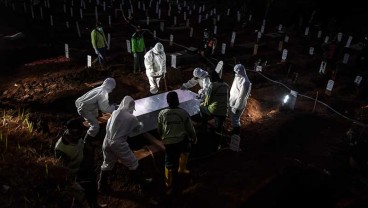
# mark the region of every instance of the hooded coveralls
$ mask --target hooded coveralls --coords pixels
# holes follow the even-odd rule
[[[161,43],[157,43],[154,48],[153,48],[146,53],[144,57],[144,62],[146,69],[146,74],[149,81],[150,87],[150,92],[151,94],[155,94],[157,93],[159,89],[159,85],[161,78],[165,76],[166,70],[166,56],[165,54],[163,45]]]
[[[192,78],[187,82],[182,85],[184,87],[182,88],[188,89],[193,87],[199,84],[201,88],[198,92],[198,94],[200,98],[204,98],[207,94],[208,89],[210,84],[211,84],[209,76],[207,71],[205,71],[199,68],[195,68],[193,72],[193,78]]]
[[[114,78],[107,78],[102,85],[91,90],[82,96],[78,98],[75,102],[78,114],[82,116],[86,120],[90,126],[87,132],[88,135],[94,137],[98,134],[100,128],[99,123],[97,118],[98,116],[98,109],[106,113],[110,113],[115,110],[115,106],[109,104],[109,98],[108,94],[115,88],[116,84]]]
[[[240,127],[240,118],[244,110],[247,103],[247,100],[250,94],[252,84],[248,78],[244,66],[240,64],[238,64],[234,66],[234,68],[235,76],[230,91],[229,104],[230,110],[230,114],[231,122],[233,127]]]
[[[139,132],[142,127],[142,125],[134,115],[132,114],[134,109],[135,104],[133,99],[129,96],[125,96],[118,109],[113,112],[112,115],[108,121],[106,128],[106,136],[105,136],[102,148],[104,161],[101,167],[101,171],[108,171],[112,170],[115,165],[116,161],[119,160],[130,170],[136,170],[138,167],[138,161],[128,144],[127,139],[130,134],[135,132]]]

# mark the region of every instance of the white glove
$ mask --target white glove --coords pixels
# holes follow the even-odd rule
[[[231,111],[234,115],[236,113],[237,109],[235,108],[231,108]]]
[[[99,53],[97,49],[95,49],[95,52],[98,56]]]

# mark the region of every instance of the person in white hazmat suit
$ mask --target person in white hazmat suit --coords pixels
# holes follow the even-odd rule
[[[233,129],[232,133],[235,134],[239,135],[241,123],[240,122],[240,118],[243,113],[247,103],[247,99],[249,98],[251,90],[252,84],[249,79],[246,73],[244,66],[242,64],[238,64],[234,66],[234,68],[235,76],[230,90],[229,105],[229,115]]]
[[[155,44],[155,46],[144,55],[144,62],[146,70],[146,74],[149,81],[150,87],[150,93],[153,94],[157,94],[159,90],[160,86],[160,79],[165,78],[166,70],[166,54],[165,54],[163,45],[159,42]]]
[[[139,132],[144,125],[132,114],[135,109],[135,102],[131,96],[125,96],[120,105],[118,109],[113,112],[107,123],[106,129],[106,133],[103,144],[102,148],[103,154],[103,163],[101,167],[100,177],[98,183],[98,190],[101,192],[107,192],[111,191],[111,190],[108,184],[108,178],[112,169],[113,169],[117,160],[120,160],[129,170],[131,178],[133,181],[142,185],[149,183],[153,179],[143,179],[140,172],[138,170],[138,161],[136,157],[130,148],[127,139],[130,134]]]
[[[91,90],[86,93],[75,101],[75,104],[77,108],[78,114],[82,116],[88,123],[90,127],[87,131],[84,141],[85,143],[89,142],[95,138],[99,131],[100,127],[98,120],[98,114],[99,110],[106,113],[112,113],[116,108],[115,104],[109,105],[109,93],[115,88],[116,84],[115,80],[112,78],[108,78],[104,80],[102,85]]]
[[[198,92],[198,98],[200,99],[204,99],[205,95],[206,96],[209,86],[211,83],[208,72],[200,68],[195,68],[193,71],[193,78],[191,78],[188,82],[184,83],[180,89],[182,90],[186,90],[195,86],[198,84],[199,84],[201,88]]]

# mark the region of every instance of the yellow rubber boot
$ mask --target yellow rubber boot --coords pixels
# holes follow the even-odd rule
[[[165,167],[165,183],[167,187],[167,188],[171,188],[172,184],[172,170],[170,170]]]
[[[181,154],[180,157],[179,162],[179,166],[178,173],[185,174],[189,174],[190,172],[186,167],[189,156],[189,154],[187,153],[185,154]]]

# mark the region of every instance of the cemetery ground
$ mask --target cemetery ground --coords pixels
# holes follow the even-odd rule
[[[127,169],[118,163],[110,180],[114,193],[110,195],[99,195],[98,200],[112,207],[343,207],[366,207],[368,203],[368,178],[366,166],[368,147],[362,138],[368,138],[366,128],[358,124],[367,124],[368,70],[358,63],[358,56],[351,52],[350,62],[342,64],[348,35],[344,35],[341,44],[341,59],[333,72],[328,64],[325,73],[319,73],[324,38],[317,38],[317,30],[311,29],[309,37],[296,31],[289,31],[290,42],[283,44],[282,49],[288,48],[287,58],[281,62],[282,52],[278,47],[286,34],[276,33],[278,25],[268,26],[259,43],[258,52],[254,55],[254,45],[257,41],[258,26],[254,22],[245,26],[224,19],[219,23],[218,50],[207,62],[200,58],[194,62],[189,61],[175,68],[168,63],[167,83],[169,91],[177,89],[190,78],[195,67],[208,67],[213,69],[219,60],[224,60],[223,78],[231,86],[233,75],[232,68],[235,63],[244,63],[253,86],[246,110],[241,119],[242,124],[240,148],[238,152],[225,148],[218,150],[217,143],[218,135],[211,133],[202,133],[197,126],[198,144],[193,146],[188,166],[191,171],[190,176],[180,176],[181,194],[172,196],[165,195],[164,174],[164,153],[159,152],[142,159],[140,165],[146,176],[154,177],[153,184],[145,189],[127,181]],[[88,54],[94,56],[89,40],[93,19],[82,23],[79,38],[74,26],[67,31],[56,18],[54,28],[40,20],[32,20],[29,16],[12,13],[9,8],[1,7],[0,30],[0,111],[0,203],[2,207],[78,207],[76,200],[65,183],[66,171],[53,156],[55,143],[62,130],[62,123],[77,116],[74,101],[81,95],[96,86],[107,77],[114,77],[118,84],[110,96],[110,102],[119,103],[126,94],[138,99],[148,96],[149,86],[145,73],[133,74],[133,58],[126,48],[126,43],[134,30],[121,16],[113,19],[112,25],[104,28],[106,33],[111,33],[111,47],[107,53],[108,67],[102,71],[98,66],[86,67]],[[170,24],[166,22],[165,31],[159,31],[159,22],[153,22],[146,26],[143,20],[142,27],[157,31],[157,37],[169,38],[169,34],[173,34],[175,44],[171,45],[168,41],[162,41],[167,54],[185,51],[184,47],[199,47],[204,26],[195,24],[193,37],[189,37],[190,27],[179,26],[169,29]],[[282,104],[285,95],[290,94],[290,89],[299,92],[293,110]],[[146,145],[141,135],[129,139],[132,150],[138,150]],[[147,48],[152,47],[158,41],[148,30],[145,34]],[[96,148],[96,173],[102,161],[102,152]],[[345,135],[349,129],[353,129],[358,146]],[[23,31],[24,37],[12,40],[4,37]],[[260,59],[263,65],[261,73],[255,70],[254,63]],[[326,91],[327,82],[332,79],[336,82],[331,91]],[[237,32],[234,47],[230,46],[232,30]],[[354,83],[357,74],[365,78],[360,84]],[[221,43],[227,43],[226,54],[221,54]],[[69,58],[65,58],[65,43],[69,44]],[[225,129],[232,129],[228,118],[225,123]],[[101,145],[104,131],[102,127],[99,135]],[[136,25],[143,16],[134,16]],[[309,54],[309,47],[314,47],[314,55]],[[193,116],[196,125],[199,121],[198,116]],[[151,131],[152,135],[157,137],[157,132]],[[230,142],[227,132],[224,138]],[[105,14],[103,21],[108,22]],[[208,21],[202,24],[212,25]],[[351,155],[356,159],[354,164]]]

